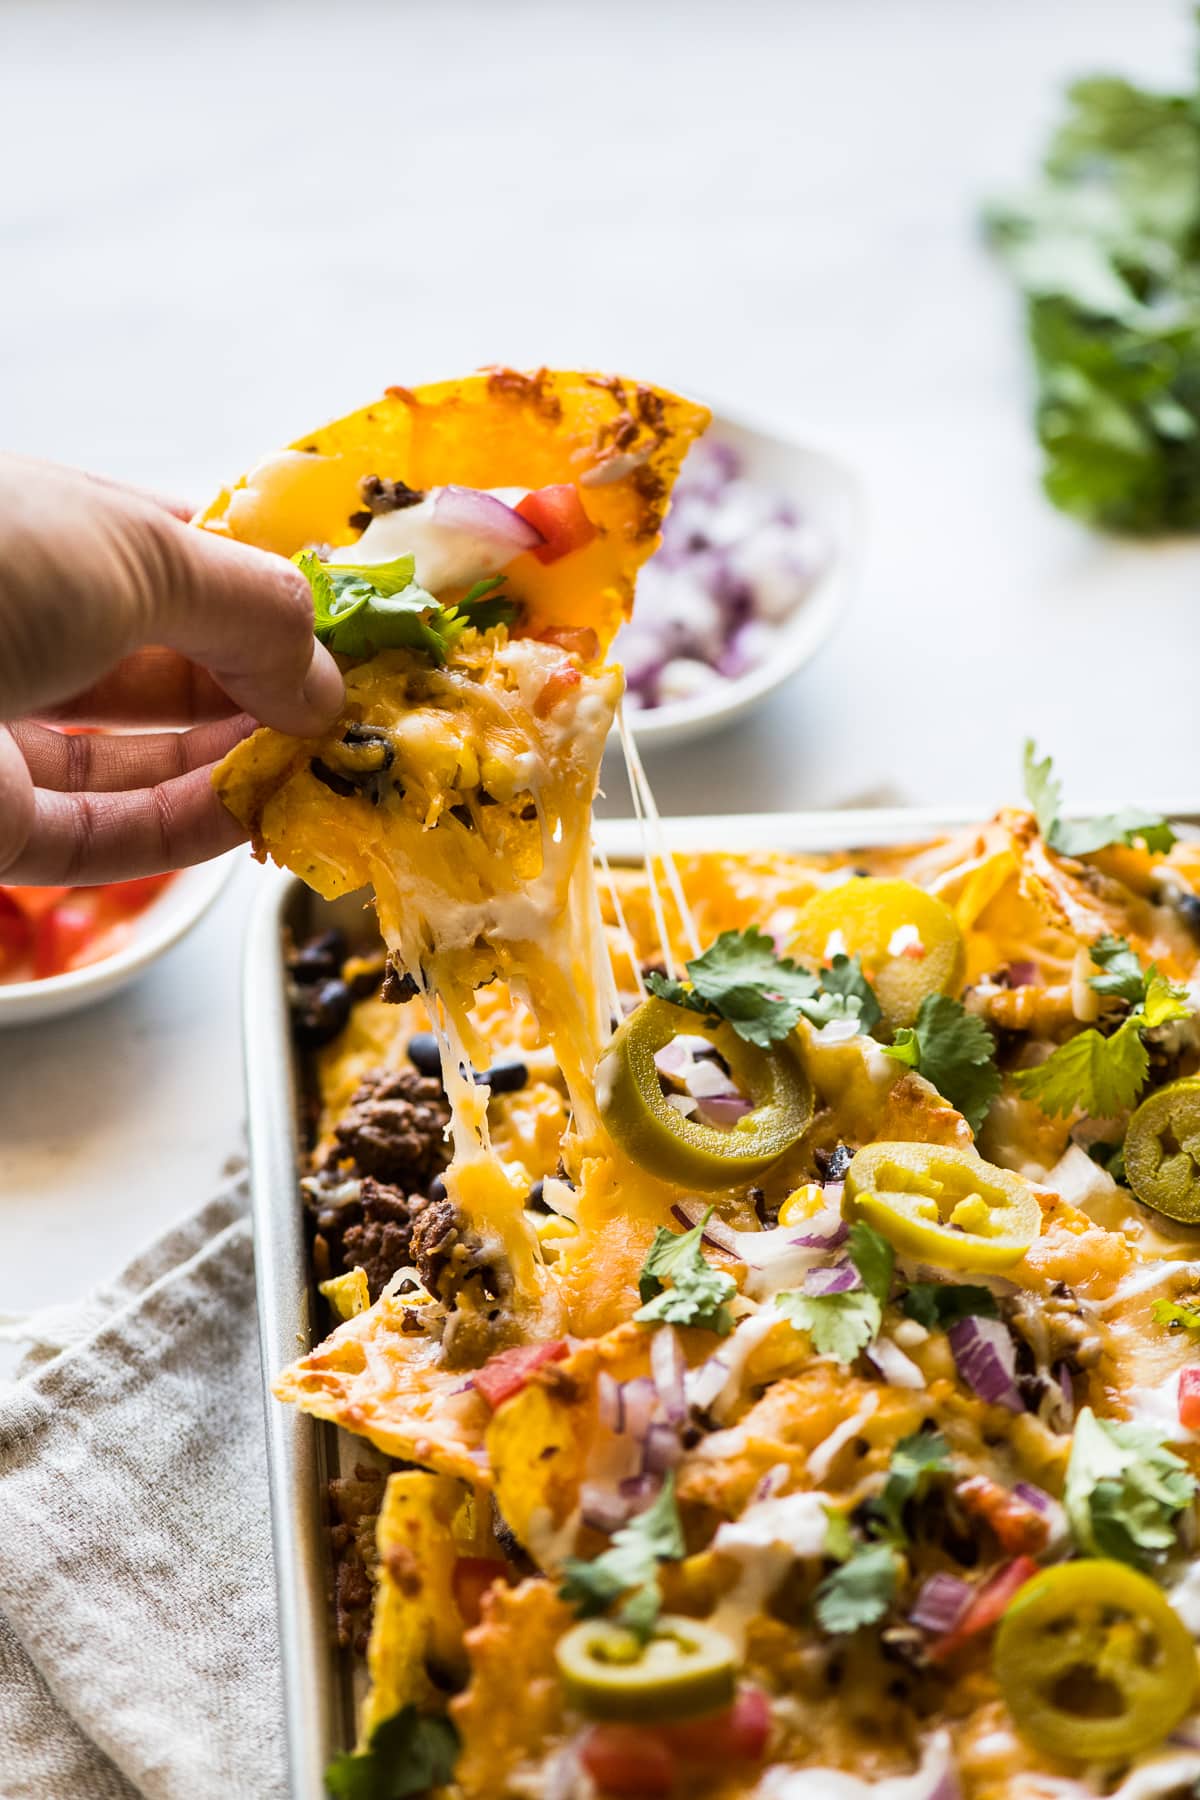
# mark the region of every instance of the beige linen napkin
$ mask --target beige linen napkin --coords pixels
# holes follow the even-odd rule
[[[250,1235],[244,1184],[238,1181],[135,1260],[118,1278],[75,1307],[55,1307],[30,1319],[24,1332],[32,1346],[15,1380],[0,1387],[0,1797],[9,1800],[279,1800],[286,1794],[278,1652]]]

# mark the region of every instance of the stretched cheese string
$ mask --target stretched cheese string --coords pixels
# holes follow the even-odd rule
[[[644,998],[647,991],[641,967],[640,957],[628,925],[618,889],[609,860],[597,843],[595,847],[595,856],[603,874],[613,909],[622,946],[630,961],[634,980],[639,997]]]
[[[693,957],[699,956],[701,948],[697,931],[662,824],[660,815],[622,704],[617,707],[618,731],[634,810],[641,832],[644,860],[650,884],[651,901],[667,974],[674,979],[677,973],[675,958],[667,933],[661,892],[655,870],[656,861],[661,864],[668,890],[678,912],[684,936]]]

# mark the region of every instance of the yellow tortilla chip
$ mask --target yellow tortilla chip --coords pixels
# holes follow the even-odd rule
[[[451,1478],[422,1471],[404,1471],[389,1478],[376,1529],[379,1571],[368,1659],[372,1686],[361,1717],[361,1738],[365,1745],[374,1729],[409,1703],[425,1708],[438,1697],[428,1666],[453,1673],[461,1667],[463,1622],[454,1598],[453,1573],[464,1529],[456,1524],[465,1507],[463,1485]]]

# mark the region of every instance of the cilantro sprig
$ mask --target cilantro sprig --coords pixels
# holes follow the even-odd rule
[[[921,1497],[935,1481],[950,1473],[948,1445],[941,1434],[918,1432],[897,1443],[883,1490],[865,1509],[866,1542],[855,1542],[844,1514],[830,1509],[825,1551],[842,1565],[827,1575],[815,1591],[814,1608],[817,1623],[828,1634],[849,1634],[882,1619],[894,1601],[903,1565],[899,1554],[907,1543],[905,1512],[910,1502]]]
[[[679,1233],[659,1227],[639,1275],[639,1295],[644,1303],[634,1316],[638,1322],[679,1324],[707,1328],[723,1336],[731,1332],[733,1321],[728,1302],[736,1291],[734,1277],[708,1263],[701,1248],[704,1229],[714,1210],[711,1205],[695,1228]],[[673,1284],[666,1288],[664,1278]]]
[[[367,565],[335,565],[322,563],[314,553],[306,550],[293,559],[309,583],[313,595],[315,636],[337,654],[363,659],[387,648],[408,648],[425,653],[440,667],[468,628],[485,629],[515,619],[516,605],[498,595],[502,575],[478,583],[453,607],[444,607],[416,581],[414,557],[407,554],[387,563]]]
[[[1049,1116],[1068,1115],[1077,1110],[1093,1117],[1108,1118],[1135,1104],[1149,1072],[1149,1054],[1142,1033],[1189,1015],[1186,991],[1168,982],[1152,963],[1139,980],[1138,996],[1129,1015],[1110,1036],[1092,1027],[1063,1042],[1040,1066],[1015,1072],[1013,1081],[1021,1095],[1034,1100]],[[1090,978],[1092,986],[1103,980],[1114,984],[1106,990],[1126,998],[1135,991],[1125,941],[1117,939],[1100,939],[1091,952],[1105,967],[1102,976]]]
[[[1168,822],[1157,815],[1131,808],[1085,821],[1067,821],[1061,817],[1062,797],[1061,783],[1053,772],[1053,761],[1049,755],[1039,761],[1035,741],[1027,738],[1024,748],[1024,784],[1026,796],[1035,814],[1041,834],[1048,847],[1069,857],[1080,857],[1115,844],[1133,845],[1140,841],[1151,854],[1169,851],[1177,836]]]
[[[642,1638],[650,1637],[662,1606],[657,1567],[662,1560],[679,1560],[685,1553],[686,1545],[675,1497],[674,1475],[667,1473],[661,1491],[651,1506],[616,1531],[607,1550],[590,1561],[572,1556],[565,1561],[560,1595],[582,1618],[603,1614],[621,1595],[630,1595],[618,1616],[619,1622]]]
[[[898,1029],[892,1046],[884,1046],[884,1053],[910,1066],[927,1079],[964,1117],[977,1133],[1003,1082],[995,1063],[995,1041],[983,1020],[966,1010],[963,1003],[946,994],[928,994],[921,1003],[915,1027]]]
[[[726,1021],[744,1040],[764,1048],[787,1037],[803,1016],[819,1027],[836,1018],[855,1020],[860,1031],[869,1032],[881,1017],[878,1001],[862,973],[860,958],[837,955],[817,974],[776,953],[772,937],[752,925],[743,931],[723,931],[705,952],[687,963],[688,985],[654,972],[646,978],[652,994],[715,1022]]]
[[[421,1715],[411,1703],[376,1726],[365,1751],[337,1755],[324,1771],[327,1791],[338,1800],[407,1800],[451,1781],[460,1743],[452,1722],[446,1717]]]
[[[935,1282],[916,1282],[900,1298],[900,1306],[905,1315],[929,1330],[947,1330],[965,1317],[998,1317],[998,1306],[992,1291],[982,1285]]]
[[[862,1285],[842,1292],[809,1295],[797,1290],[785,1290],[776,1296],[777,1307],[793,1327],[808,1334],[817,1353],[834,1357],[840,1363],[849,1364],[878,1334],[891,1286],[895,1255],[889,1241],[862,1220],[852,1225],[847,1242],[847,1253]]]
[[[1091,1408],[1084,1408],[1076,1422],[1064,1489],[1064,1505],[1075,1542],[1083,1553],[1112,1557],[1143,1569],[1153,1566],[1176,1543],[1178,1515],[1195,1499],[1196,1482],[1183,1459],[1167,1448],[1160,1435],[1148,1426],[1097,1418]]]

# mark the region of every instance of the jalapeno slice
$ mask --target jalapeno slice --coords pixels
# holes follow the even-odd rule
[[[878,1142],[859,1150],[852,1159],[845,1177],[844,1204],[847,1211],[866,1220],[902,1252],[942,1266],[983,1271],[1000,1271],[1018,1262],[1041,1233],[1041,1209],[1034,1191],[1020,1176],[990,1164],[968,1151],[922,1143]]]
[[[727,1024],[710,1025],[696,1014],[653,996],[642,1003],[621,1025],[596,1070],[596,1094],[601,1116],[611,1136],[636,1162],[664,1179],[709,1190],[728,1187],[769,1167],[803,1134],[813,1110],[812,1090],[799,1059],[798,1047],[790,1040],[766,1050],[747,1043]],[[703,1036],[724,1060],[736,1082],[752,1108],[726,1130],[687,1116],[668,1103],[655,1060],[656,1054],[678,1036]]]
[[[815,967],[829,963],[837,951],[861,956],[864,972],[874,988],[887,1024],[894,1029],[915,1024],[922,1000],[934,992],[949,992],[963,981],[965,955],[961,931],[951,911],[940,901],[910,881],[863,876],[822,891],[802,908],[788,946],[790,954]]]
[[[593,1718],[666,1721],[714,1711],[728,1705],[734,1697],[736,1658],[734,1643],[717,1629],[684,1616],[662,1615],[651,1638],[643,1643],[634,1633],[606,1619],[586,1620],[569,1630],[556,1646],[557,1663],[569,1698]]]
[[[1196,1651],[1189,1633],[1153,1581],[1124,1564],[1108,1559],[1087,1559],[1046,1570],[1021,1587],[1001,1621],[994,1648],[994,1671],[1018,1730],[1040,1751],[1081,1761],[1106,1762],[1133,1755],[1160,1741],[1190,1710],[1196,1687]]]
[[[1150,1095],[1135,1111],[1128,1127],[1124,1152],[1126,1175],[1137,1197],[1147,1205],[1173,1219],[1188,1223],[1200,1222],[1200,1077],[1179,1080]]]

